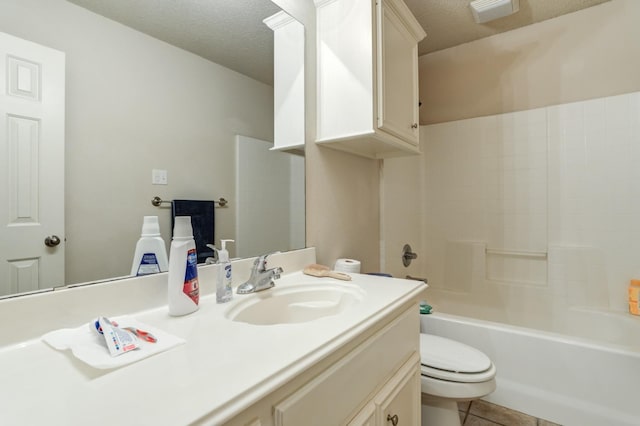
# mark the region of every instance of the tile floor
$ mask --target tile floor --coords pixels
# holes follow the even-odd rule
[[[554,423],[497,405],[481,400],[458,403],[461,422],[463,426],[561,426]]]

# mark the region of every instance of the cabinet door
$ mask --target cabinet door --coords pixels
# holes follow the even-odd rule
[[[385,386],[381,390],[375,399],[377,409],[376,418],[378,426],[414,426],[420,424],[420,363],[418,354],[414,354],[411,358]]]
[[[376,408],[374,403],[370,401],[348,424],[348,426],[376,426],[375,420]]]
[[[385,0],[380,0],[377,9],[378,32],[377,67],[378,96],[377,103],[377,122],[378,128],[399,138],[406,142],[417,146],[419,142],[418,125],[418,79],[417,42],[408,29],[392,3]]]
[[[275,405],[273,413],[275,426],[316,426],[343,425],[350,419],[357,407],[366,402],[374,391],[390,377],[396,378],[396,368],[407,358],[419,360],[417,353],[418,347],[419,325],[415,308],[411,307],[393,321],[306,384]]]
[[[274,31],[274,150],[280,150],[303,149],[305,140],[304,69],[304,26],[286,13],[281,11],[263,21]]]

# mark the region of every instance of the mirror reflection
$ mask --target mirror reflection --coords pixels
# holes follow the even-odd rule
[[[0,256],[2,263],[0,293],[20,292],[129,275],[144,216],[158,216],[161,235],[168,247],[171,236],[171,205],[152,206],[151,200],[156,196],[164,200],[228,200],[226,207],[215,207],[215,246],[224,237],[238,242],[229,246],[231,257],[246,257],[269,251],[304,247],[304,157],[269,150],[273,136],[273,97],[272,74],[265,77],[263,72],[250,77],[144,33],[81,6],[104,3],[124,5],[124,15],[141,17],[145,32],[164,31],[169,23],[157,18],[172,14],[159,8],[169,6],[166,2],[148,1],[136,2],[135,8],[126,1],[5,0],[0,7],[0,30],[8,36],[2,39],[2,56],[21,60],[9,66],[3,63],[1,69],[15,70],[15,88],[22,102],[33,90],[37,99],[62,99],[56,103],[39,107],[47,111],[43,117],[25,123],[26,111],[9,111],[9,94],[0,98],[2,114],[16,119],[2,125],[15,130],[3,143],[14,147],[19,166],[11,166],[7,157],[1,166],[13,171],[0,194],[8,209],[0,213],[11,232],[1,235]],[[232,21],[242,29],[259,28],[272,38],[272,32],[261,21],[279,10],[268,0],[261,7],[245,2],[211,2],[217,13],[222,13],[223,4],[235,3],[236,8],[223,13],[243,16],[252,22]],[[206,12],[201,1],[181,2],[185,16]],[[220,39],[218,52],[265,55],[245,42],[241,53],[238,48],[225,49]],[[198,21],[181,29],[193,41],[206,26]],[[37,243],[36,255],[26,253],[21,243],[30,238]],[[53,141],[62,134],[62,148],[44,147],[54,129]],[[49,273],[50,260],[56,253],[63,262]],[[58,236],[61,243],[47,248],[44,238]],[[53,210],[54,219],[44,219],[48,208]],[[7,284],[17,281],[28,284],[21,288]],[[144,5],[152,6],[150,14],[139,8]],[[13,191],[12,176],[21,182]],[[18,237],[16,230],[33,232]],[[272,44],[266,56],[273,56]],[[11,54],[17,48],[25,54]],[[233,58],[224,59],[232,66]]]

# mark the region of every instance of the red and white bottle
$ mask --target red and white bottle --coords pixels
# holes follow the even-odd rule
[[[197,268],[197,256],[190,216],[176,216],[174,225],[173,236],[170,250],[169,261],[168,288],[168,302],[169,314],[173,316],[178,316],[187,315],[199,309],[199,286]]]

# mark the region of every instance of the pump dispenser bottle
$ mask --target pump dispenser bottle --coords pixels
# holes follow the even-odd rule
[[[218,274],[218,278],[216,284],[216,299],[217,303],[225,303],[230,301],[233,297],[232,284],[232,266],[229,258],[229,254],[226,248],[226,242],[234,242],[234,240],[228,239],[221,239],[221,249],[218,250],[218,261],[219,265]]]
[[[168,286],[168,302],[169,314],[173,316],[179,316],[189,314],[199,309],[199,286],[197,268],[197,256],[190,216],[176,216],[174,225],[173,238],[170,250],[169,263]]]
[[[168,261],[165,243],[160,234],[158,220],[158,216],[144,216],[141,236],[137,243],[131,270],[131,275],[138,276],[168,271]]]

